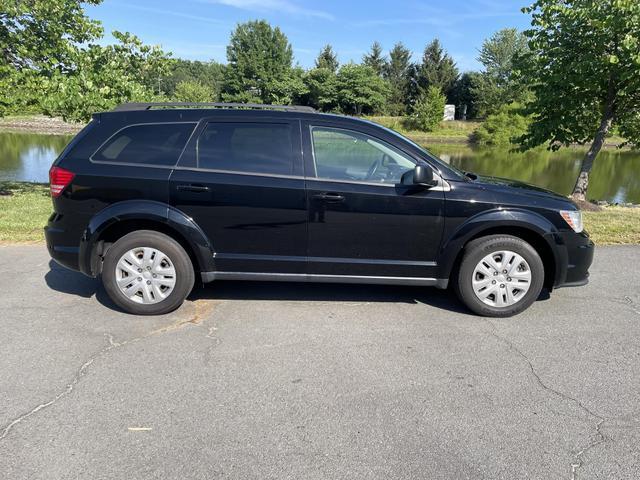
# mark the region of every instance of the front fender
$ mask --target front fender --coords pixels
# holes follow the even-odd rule
[[[198,225],[182,212],[163,203],[147,200],[131,200],[112,204],[99,212],[91,219],[82,236],[79,251],[79,267],[81,272],[92,277],[99,273],[99,267],[95,253],[101,236],[108,228],[119,222],[126,221],[148,221],[160,223],[179,235],[189,246],[198,263],[197,268],[201,271],[214,271],[213,248],[210,241]]]
[[[482,212],[469,218],[455,229],[443,242],[440,249],[438,278],[449,278],[456,260],[459,254],[469,240],[481,236],[485,232],[490,235],[492,231],[513,228],[523,229],[535,234],[548,246],[554,257],[556,268],[554,283],[566,273],[567,253],[557,229],[551,222],[538,213],[528,210],[513,208],[500,208]]]

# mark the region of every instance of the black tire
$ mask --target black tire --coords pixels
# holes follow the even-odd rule
[[[539,296],[544,284],[544,266],[538,253],[529,243],[517,237],[506,235],[491,235],[474,240],[466,246],[460,266],[454,278],[453,285],[460,300],[471,310],[479,315],[490,317],[509,317],[520,313],[529,307]],[[485,256],[502,250],[509,250],[522,256],[529,266],[531,277],[530,287],[526,294],[515,303],[510,306],[498,307],[486,304],[477,296],[473,289],[472,282],[475,268]]]
[[[127,312],[138,315],[161,315],[172,311],[180,306],[191,291],[195,280],[195,275],[192,263],[188,255],[179,243],[170,237],[160,232],[147,230],[140,230],[128,234],[119,239],[108,249],[104,258],[102,273],[102,282],[107,293],[113,302]],[[116,274],[116,269],[118,262],[125,253],[139,247],[148,247],[160,250],[168,257],[175,270],[175,284],[172,291],[162,300],[156,303],[146,304],[135,302],[125,295],[117,285]]]

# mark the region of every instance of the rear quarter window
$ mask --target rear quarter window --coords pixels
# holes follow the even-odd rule
[[[92,156],[92,160],[97,161],[115,163],[125,163],[170,166],[175,165],[194,128],[197,123],[165,123],[161,124],[143,124],[126,127],[118,131],[103,144]]]

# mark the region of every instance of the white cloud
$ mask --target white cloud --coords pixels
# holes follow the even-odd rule
[[[135,10],[167,16],[182,18],[190,20],[198,21],[220,25],[226,23],[225,21],[213,18],[197,15],[190,14],[152,7],[148,7],[140,5],[115,3],[122,8],[127,8]]]
[[[214,3],[233,7],[246,10],[262,12],[267,11],[277,11],[295,15],[319,18],[330,20],[334,19],[333,15],[323,11],[307,8],[299,5],[289,0],[208,0],[207,3]]]

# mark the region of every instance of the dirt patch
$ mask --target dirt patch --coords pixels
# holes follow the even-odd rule
[[[10,117],[0,118],[0,131],[10,132],[25,133],[49,134],[54,135],[74,135],[84,127],[85,123],[73,123],[67,122],[60,118],[55,118],[39,115],[28,117]]]

